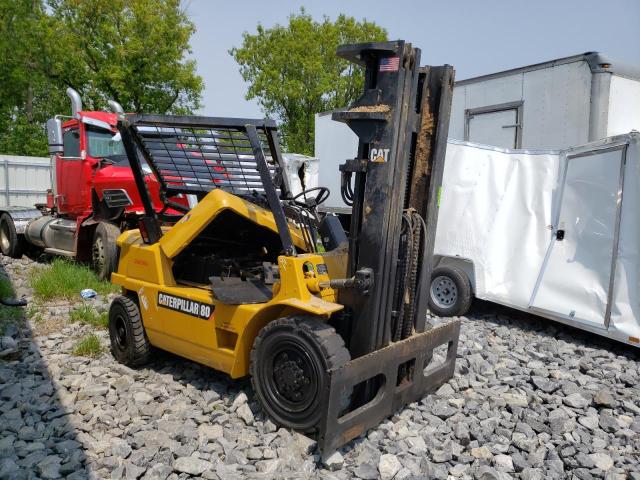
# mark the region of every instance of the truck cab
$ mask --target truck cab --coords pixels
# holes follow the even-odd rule
[[[110,111],[84,111],[79,93],[69,87],[67,94],[71,100],[71,116],[58,115],[47,122],[47,131],[51,164],[51,189],[47,197],[47,203],[28,208],[22,207],[5,207],[0,209],[0,249],[4,255],[18,258],[24,253],[42,253],[66,257],[90,264],[101,278],[108,279],[117,264],[116,239],[122,231],[137,227],[140,214],[145,211],[117,127],[118,117],[125,112],[116,101],[109,101]],[[187,197],[172,198],[172,209],[166,209],[160,199],[160,185],[148,165],[143,164],[144,180],[154,209],[161,212],[168,223],[177,220],[182,214],[179,207],[188,205]],[[174,134],[162,140],[178,144]]]
[[[62,151],[54,154],[52,159],[55,174],[53,196],[53,206],[59,215],[71,218],[103,217],[108,220],[113,220],[124,215],[139,213],[143,210],[124,148],[117,129],[117,113],[89,111],[79,111],[76,117],[62,123]],[[160,207],[161,203],[158,194],[158,183],[150,174],[146,179],[147,186],[151,191],[153,201]]]

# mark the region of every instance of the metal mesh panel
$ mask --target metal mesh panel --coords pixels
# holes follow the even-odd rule
[[[241,127],[182,126],[178,127],[156,124],[137,123],[134,129],[142,147],[150,159],[152,167],[164,185],[167,193],[190,193],[207,192],[216,188],[220,188],[236,195],[245,195],[265,192],[250,142],[245,129]],[[265,129],[257,128],[258,134],[269,170],[276,189],[279,194],[279,185],[277,181],[277,168],[270,150]]]

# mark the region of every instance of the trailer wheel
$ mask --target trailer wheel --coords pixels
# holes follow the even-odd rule
[[[0,249],[3,255],[13,258],[21,258],[22,256],[24,244],[24,239],[19,235],[17,233],[12,217],[7,213],[3,213],[0,217]]]
[[[115,298],[111,304],[109,312],[109,329],[111,348],[112,354],[117,361],[131,367],[140,367],[149,361],[151,354],[151,346],[148,340],[137,304],[129,298],[120,296]]]
[[[117,269],[117,262],[118,258],[116,241],[121,232],[117,226],[107,222],[100,222],[97,227],[94,234],[91,253],[92,266],[94,270],[102,280],[109,280],[111,273]]]
[[[432,312],[439,316],[445,317],[458,316],[466,314],[470,308],[473,297],[470,280],[464,271],[456,267],[438,267],[432,272],[430,289],[429,290],[429,307]]]
[[[252,385],[262,409],[279,425],[301,431],[313,431],[319,424],[323,410],[322,393],[327,387],[328,378],[327,371],[350,361],[350,355],[344,344],[343,340],[332,327],[316,318],[308,316],[292,316],[275,320],[266,325],[255,339],[251,353],[250,370]],[[348,391],[343,400],[344,408],[348,407],[352,395]]]

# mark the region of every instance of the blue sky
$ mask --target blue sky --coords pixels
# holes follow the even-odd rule
[[[390,39],[403,39],[422,49],[422,63],[434,65],[448,63],[456,67],[456,79],[462,79],[589,51],[600,51],[615,60],[640,65],[640,0],[460,0],[420,1],[398,0],[380,2],[355,0],[347,1],[245,0],[236,2],[209,0],[190,0],[184,4],[197,29],[191,42],[199,73],[205,80],[202,114],[220,116],[263,117],[256,102],[245,100],[246,87],[228,50],[241,44],[243,31],[255,32],[258,22],[267,27],[278,23],[285,24],[289,15],[303,7],[315,18],[321,19],[324,14],[334,19],[340,13],[375,22],[387,29]]]

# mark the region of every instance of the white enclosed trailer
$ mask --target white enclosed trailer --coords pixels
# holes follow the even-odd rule
[[[640,214],[638,208],[640,197],[640,134],[633,132],[559,151],[508,150],[453,141],[449,142],[444,170],[434,253],[436,265],[430,290],[430,302],[438,313],[463,314],[468,305],[464,300],[472,293],[476,297],[530,312],[640,347]]]

